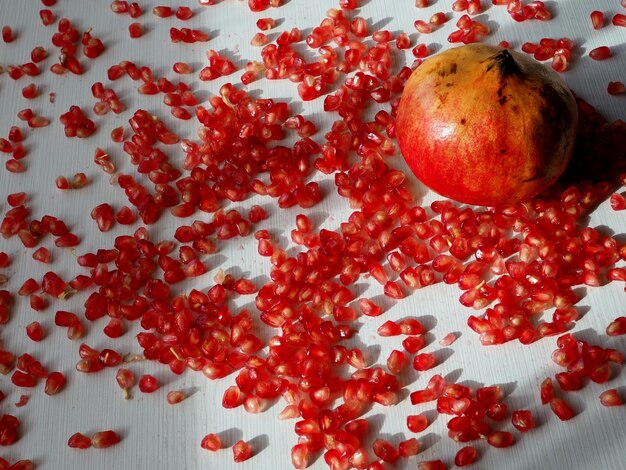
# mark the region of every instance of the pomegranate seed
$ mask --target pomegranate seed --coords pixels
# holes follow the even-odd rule
[[[618,336],[626,334],[626,317],[621,316],[617,318],[608,325],[606,329],[606,334],[610,336]]]
[[[124,0],[115,0],[111,3],[110,7],[113,12],[119,14],[127,13],[128,11],[128,2]]]
[[[138,384],[139,390],[143,393],[152,393],[158,389],[159,385],[157,380],[153,375],[145,374],[140,377]]]
[[[66,380],[63,374],[59,372],[53,372],[46,378],[45,389],[45,393],[48,395],[54,395],[58,393],[65,385]]]
[[[214,452],[222,448],[221,440],[218,435],[214,434],[208,434],[201,440],[201,448]]]
[[[116,444],[121,441],[116,432],[112,430],[108,430],[95,433],[92,437],[91,441],[93,448],[107,448]]]
[[[422,372],[430,369],[435,366],[436,362],[435,354],[430,353],[424,353],[414,356],[413,366],[415,370]]]
[[[133,373],[129,369],[119,368],[116,374],[116,380],[120,388],[123,390],[125,400],[130,398],[129,390],[134,386],[135,382],[135,378]]]
[[[409,415],[406,420],[408,429],[412,432],[416,433],[424,431],[428,426],[428,422],[427,418],[423,415]]]
[[[528,410],[517,410],[512,412],[512,423],[515,428],[522,432],[526,432],[535,427],[534,422],[531,412]]]
[[[618,81],[616,82],[609,82],[608,86],[607,87],[607,92],[612,95],[618,95],[626,93],[626,85],[624,85],[624,83]]]
[[[455,466],[460,467],[471,465],[477,461],[478,457],[478,453],[475,447],[467,446],[460,449],[455,456]]]
[[[387,337],[388,336],[394,336],[401,335],[402,331],[399,325],[398,325],[393,321],[390,320],[382,324],[378,329],[379,336]]]
[[[178,390],[174,391],[169,391],[166,397],[168,403],[171,404],[176,404],[181,402],[186,399],[187,396],[185,392],[181,390]]]
[[[256,27],[262,31],[266,31],[271,29],[275,27],[276,23],[274,19],[272,18],[261,18],[256,21]]]
[[[71,448],[82,449],[86,449],[92,446],[92,439],[85,435],[80,433],[74,433],[68,440],[68,446]]]
[[[189,19],[193,16],[193,11],[188,7],[184,6],[180,6],[177,10],[175,14],[176,17],[181,20],[185,21]]]
[[[610,200],[610,204],[612,209],[616,211],[622,210],[626,209],[626,198],[620,194],[616,193],[615,193],[611,195]]]
[[[35,84],[31,84],[22,89],[22,96],[27,99],[32,99],[36,97],[38,93],[37,87]]]
[[[488,436],[487,442],[494,447],[500,448],[509,447],[513,444],[513,437],[511,433],[507,432],[500,431],[496,431]]]
[[[295,469],[306,469],[309,465],[310,451],[307,445],[303,443],[304,444],[297,444],[293,446],[291,452],[291,456],[292,464]]]
[[[602,392],[599,397],[601,404],[606,407],[619,406],[623,404],[623,401],[617,389],[612,389]]]
[[[591,50],[589,54],[592,59],[597,60],[604,60],[610,58],[612,55],[610,48],[606,46],[601,46]]]
[[[242,440],[238,440],[233,446],[233,456],[234,462],[238,463],[247,460],[252,457],[253,453],[252,449],[249,444]]]
[[[143,34],[143,29],[141,23],[134,22],[129,25],[129,34],[131,38],[138,38],[142,36]]]
[[[554,413],[560,420],[565,421],[571,419],[574,415],[574,414],[571,408],[566,402],[561,399],[557,398],[552,398],[549,403],[551,408]]]
[[[2,38],[5,43],[9,43],[13,41],[14,39],[12,28],[9,26],[3,26],[1,33],[2,34]]]
[[[604,25],[604,13],[600,11],[594,10],[590,15],[593,27],[596,30],[601,29]]]
[[[26,333],[29,338],[33,341],[37,342],[42,340],[46,336],[40,323],[35,321],[31,323],[26,326]]]
[[[398,459],[399,455],[398,450],[393,447],[390,443],[383,439],[377,439],[372,443],[372,448],[375,455],[382,460],[386,462],[393,463]]]
[[[54,23],[55,19],[54,14],[51,10],[47,9],[41,9],[39,12],[40,18],[44,26],[48,26]]]
[[[163,18],[168,17],[173,15],[174,13],[171,7],[167,6],[157,6],[153,8],[153,14],[156,16]]]
[[[618,13],[613,16],[612,20],[612,24],[616,26],[626,27],[626,15],[624,14]],[[4,29],[3,31],[3,38],[4,36]],[[10,42],[8,41],[4,40],[6,41],[4,42]]]

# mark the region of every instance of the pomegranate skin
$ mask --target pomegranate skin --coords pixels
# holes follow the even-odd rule
[[[396,133],[402,155],[410,168],[420,181],[439,194],[463,203],[487,206],[511,204],[526,200],[540,193],[560,177],[570,160],[574,145],[578,116],[575,99],[563,80],[554,72],[527,56],[498,47],[476,43],[447,50],[427,60],[414,71],[405,86],[397,112]]]

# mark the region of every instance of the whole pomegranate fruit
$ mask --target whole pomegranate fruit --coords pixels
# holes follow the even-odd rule
[[[468,204],[491,206],[516,203],[535,196],[554,182],[564,171],[572,154],[578,118],[575,98],[559,75],[527,56],[503,48],[482,44],[470,44],[445,51],[427,60],[414,71],[406,84],[397,111],[396,132],[401,152],[408,165],[420,181],[440,195]]]

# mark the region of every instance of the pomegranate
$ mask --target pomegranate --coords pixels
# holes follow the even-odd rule
[[[499,47],[476,43],[447,50],[426,61],[414,71],[407,82],[398,107],[396,129],[400,149],[408,165],[420,181],[439,194],[464,203],[491,206],[516,203],[537,195],[555,181],[564,171],[571,157],[578,118],[576,102],[563,80],[554,72],[527,56]]]

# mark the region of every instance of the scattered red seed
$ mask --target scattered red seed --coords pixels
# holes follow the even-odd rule
[[[222,445],[219,436],[215,434],[208,434],[201,440],[201,448],[214,452],[222,448]]]
[[[140,377],[138,384],[139,390],[143,393],[152,393],[158,389],[159,385],[157,380],[153,375],[145,374]]]
[[[92,446],[92,439],[85,435],[80,433],[74,433],[68,440],[68,446],[71,448],[82,449],[86,449]]]
[[[108,430],[95,433],[92,437],[91,441],[93,448],[107,448],[120,442],[120,439],[116,432],[112,430]]]
[[[607,92],[612,95],[618,95],[626,93],[626,86],[625,84],[621,82],[618,81],[614,82],[609,82],[609,83],[607,87]]]
[[[617,389],[610,389],[601,393],[599,397],[601,404],[606,407],[619,406],[623,404],[623,400],[620,395]]]
[[[185,392],[181,390],[178,390],[174,391],[169,391],[166,397],[168,403],[171,404],[176,404],[181,402],[185,400],[187,396]]]
[[[236,463],[242,462],[249,459],[253,455],[253,451],[249,444],[242,440],[238,440],[233,446],[233,458]]]

